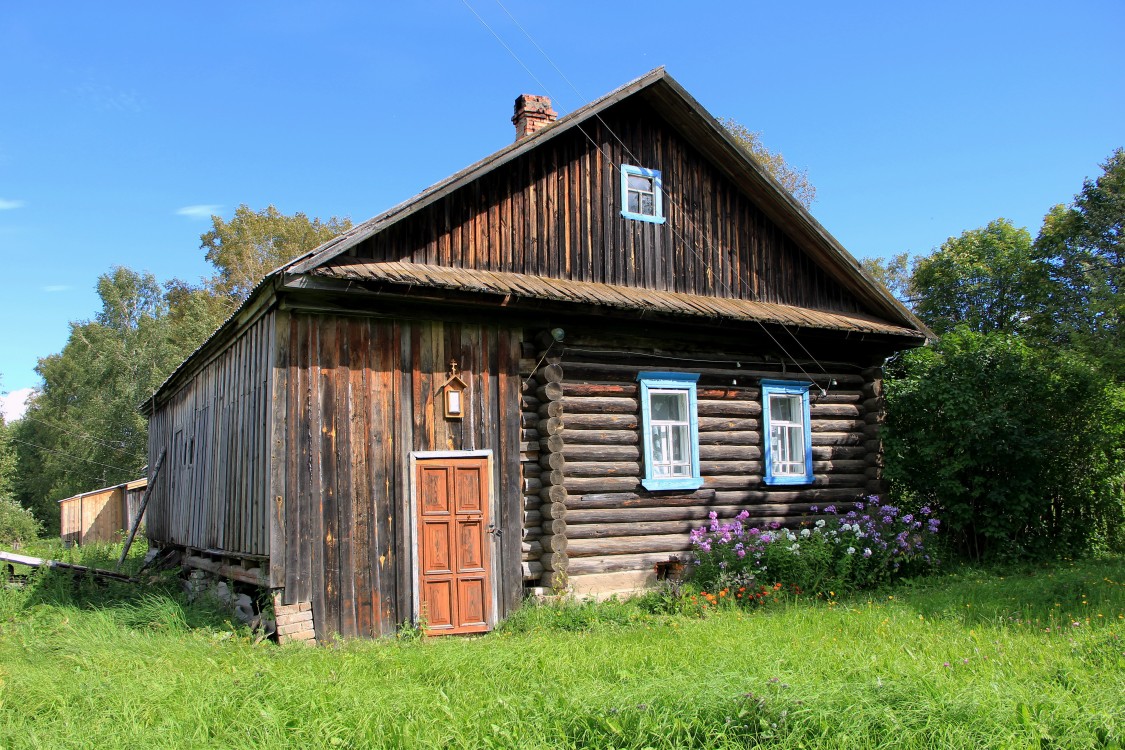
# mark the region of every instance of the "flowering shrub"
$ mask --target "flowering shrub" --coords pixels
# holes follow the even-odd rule
[[[736,589],[732,588],[719,588],[715,593],[705,589],[684,599],[693,614],[704,614],[707,610],[720,608],[729,605],[764,605],[783,598],[789,593],[801,594],[799,587],[793,585],[787,592],[781,583],[776,583],[771,586],[760,584],[752,587],[740,586]]]
[[[841,515],[835,506],[810,509],[813,514],[823,513],[827,518],[802,523],[800,529],[783,528],[775,522],[762,529],[745,525],[750,513],[744,510],[731,523],[720,523],[715,512],[710,513],[710,524],[691,532],[694,554],[693,582],[706,591],[761,591],[776,584],[779,591],[782,585],[813,594],[872,587],[901,576],[925,572],[934,562],[927,548],[941,523],[927,506],[914,513],[905,513],[895,506],[883,504],[873,495]]]

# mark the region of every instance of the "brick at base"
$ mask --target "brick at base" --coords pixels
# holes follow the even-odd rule
[[[279,643],[299,642],[316,644],[316,637],[311,602],[301,602],[287,605],[282,603],[281,594],[274,594],[274,611]]]

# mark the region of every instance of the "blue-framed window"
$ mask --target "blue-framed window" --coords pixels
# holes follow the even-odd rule
[[[643,455],[645,474],[642,484],[648,490],[673,490],[698,489],[702,484],[699,467],[697,400],[696,391],[699,374],[671,372],[640,372],[637,377],[640,385]]]
[[[797,381],[763,380],[761,384],[763,415],[763,432],[765,436],[765,483],[774,485],[797,484],[809,484],[813,481],[810,423],[809,392],[812,383]]]
[[[621,179],[622,216],[631,219],[661,224],[665,221],[663,209],[661,171],[623,164],[620,169]]]

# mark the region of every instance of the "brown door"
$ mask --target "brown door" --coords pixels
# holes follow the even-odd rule
[[[488,631],[491,600],[487,458],[447,459],[449,458],[419,460],[416,469],[418,521],[418,555],[420,611],[431,634],[460,634]]]

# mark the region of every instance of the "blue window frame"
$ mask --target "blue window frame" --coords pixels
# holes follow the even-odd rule
[[[620,169],[621,181],[622,216],[631,219],[661,224],[665,221],[663,212],[661,171],[623,164]]]
[[[703,484],[699,471],[698,428],[696,390],[699,374],[671,372],[640,372],[637,377],[640,385],[643,455],[645,474],[642,484],[648,490],[695,490]]]
[[[810,424],[809,391],[812,383],[797,381],[763,380],[761,384],[763,417],[763,433],[765,437],[765,483],[773,485],[809,484],[813,482]]]

